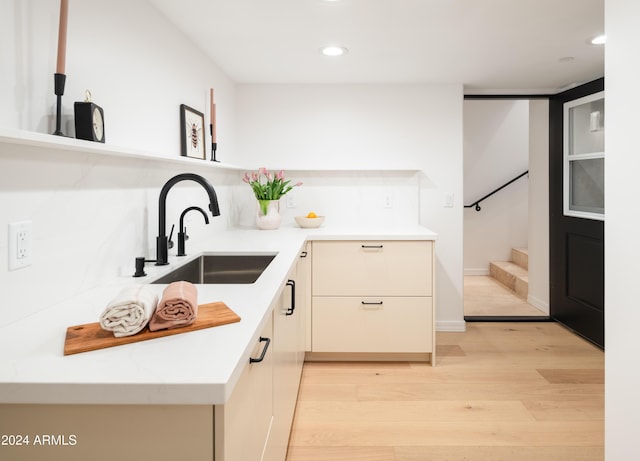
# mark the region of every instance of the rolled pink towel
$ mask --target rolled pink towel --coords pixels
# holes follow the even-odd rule
[[[198,311],[197,292],[196,286],[189,282],[183,281],[178,281],[170,284],[166,287],[156,309],[149,322],[149,330],[152,331],[182,327],[192,324],[196,319]]]

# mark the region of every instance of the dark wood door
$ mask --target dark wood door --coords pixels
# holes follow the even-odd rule
[[[563,138],[564,107],[567,103],[604,90],[604,79],[600,79],[556,95],[550,99],[550,223],[550,316],[604,349],[604,220],[592,219],[567,215],[564,206],[566,194],[563,184],[565,176],[565,161],[563,152],[566,147]],[[597,113],[597,118],[605,115]]]

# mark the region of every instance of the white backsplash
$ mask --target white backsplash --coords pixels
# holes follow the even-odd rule
[[[302,186],[295,188],[279,200],[283,227],[296,227],[294,216],[302,216],[312,211],[319,216],[325,216],[324,226],[339,227],[364,227],[374,225],[380,227],[400,227],[404,225],[417,225],[419,216],[418,172],[407,171],[393,172],[369,171],[285,171],[286,179],[290,179],[292,184],[303,182]],[[238,219],[235,223],[240,227],[254,227],[257,206],[248,184],[234,195],[234,203],[238,210]],[[386,197],[391,199],[391,207],[386,206]],[[292,207],[288,206],[292,198]]]

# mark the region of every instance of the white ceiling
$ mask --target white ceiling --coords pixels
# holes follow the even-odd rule
[[[335,2],[314,0],[149,0],[238,83],[463,83],[467,94],[532,93],[551,93],[604,76],[604,46],[590,45],[589,39],[604,32],[604,0],[342,0]],[[348,54],[337,58],[324,57],[318,50],[325,44],[337,44],[348,48]]]

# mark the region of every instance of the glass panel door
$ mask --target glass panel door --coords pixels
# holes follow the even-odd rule
[[[569,216],[600,220],[604,220],[604,117],[605,113],[604,100],[604,91],[589,96],[565,103],[564,108],[564,215]]]

